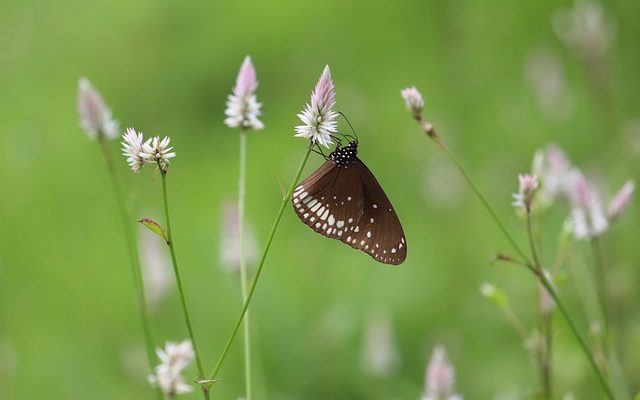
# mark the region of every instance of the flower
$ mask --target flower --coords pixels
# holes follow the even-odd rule
[[[135,174],[139,172],[146,160],[143,151],[143,134],[140,132],[136,132],[135,129],[130,127],[122,136],[123,142],[121,142],[122,146],[123,155],[127,157],[127,162]]]
[[[454,367],[448,362],[445,350],[442,345],[437,345],[434,349],[432,356],[427,369],[425,380],[426,391],[421,400],[462,400],[461,396],[454,393],[455,373]]]
[[[193,359],[195,355],[190,341],[186,340],[180,343],[167,342],[164,349],[157,349],[156,352],[161,362],[155,369],[154,374],[149,376],[149,382],[153,385],[158,387],[168,396],[172,396],[192,392],[192,387],[184,382],[184,379],[181,374]]]
[[[603,8],[599,3],[589,0],[576,0],[572,9],[568,10],[560,10],[554,13],[552,21],[553,27],[557,35],[571,51],[581,58],[591,60],[600,58],[604,56],[608,50],[614,36],[614,27],[604,14]]]
[[[336,119],[338,114],[331,109],[335,106],[335,94],[334,85],[331,76],[328,64],[324,70],[311,95],[311,102],[306,105],[304,110],[297,116],[305,124],[296,127],[296,137],[301,137],[309,139],[328,148],[332,143],[331,134],[337,132],[337,124]]]
[[[157,163],[162,171],[166,173],[170,159],[177,155],[173,152],[170,151],[174,148],[169,146],[170,142],[170,137],[165,137],[161,141],[159,135],[146,141],[143,146],[141,153],[147,163]]]
[[[220,254],[221,264],[230,272],[238,272],[240,267],[240,238],[238,208],[233,204],[229,203],[224,205],[223,210],[223,215],[220,233]],[[255,263],[257,259],[257,244],[251,227],[245,217],[245,259],[247,264],[251,265]]]
[[[422,116],[422,112],[424,108],[425,103],[423,97],[419,91],[414,87],[409,87],[401,90],[401,95],[405,102],[407,108],[412,114],[415,119],[420,119]]]
[[[90,138],[103,137],[110,139],[117,138],[118,123],[112,119],[112,113],[97,90],[91,84],[87,78],[81,78],[78,83],[77,108],[80,120],[80,125]]]
[[[600,235],[606,231],[608,227],[608,220],[599,197],[596,191],[580,171],[575,170],[573,173],[570,195],[570,199],[572,208],[570,220],[575,237],[579,239],[589,239]]]
[[[514,202],[511,204],[515,207],[522,207],[528,212],[530,212],[533,195],[538,187],[538,180],[536,175],[518,174],[519,186],[519,192],[513,194]]]
[[[559,146],[554,144],[550,144],[543,149],[538,151],[534,157],[532,172],[542,180],[541,194],[542,202],[547,205],[560,198],[568,198],[570,191],[573,167],[563,150]]]
[[[614,221],[623,214],[631,200],[635,187],[635,182],[631,181],[627,181],[609,203],[608,208],[608,217],[611,222]]]
[[[397,347],[394,336],[392,320],[388,313],[379,312],[371,315],[367,320],[364,331],[363,344],[362,361],[364,370],[372,375],[380,377],[388,376],[399,366],[399,357]]]
[[[233,94],[229,95],[227,103],[225,124],[233,128],[244,128],[261,129],[265,126],[258,118],[261,114],[261,104],[257,102],[255,94],[258,84],[256,77],[256,72],[251,60],[250,56],[246,56],[238,74],[235,87],[233,89]]]

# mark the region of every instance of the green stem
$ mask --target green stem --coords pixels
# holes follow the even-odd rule
[[[442,140],[436,137],[435,141],[448,157],[456,166],[463,176],[472,190],[481,202],[505,237],[510,243],[513,248],[523,260],[527,259],[526,255],[508,231],[477,185],[473,179],[462,165],[457,159],[449,150]]]
[[[259,278],[278,226],[287,205],[291,197],[308,159],[312,149],[313,143],[311,142],[300,164],[290,187],[286,195],[283,199],[270,233],[264,250],[261,256],[257,269],[251,282],[247,296],[237,320],[217,362],[214,367],[210,375],[209,382],[202,386],[211,385],[216,379],[219,371],[236,336],[240,326],[251,302]]]
[[[150,327],[148,309],[145,292],[143,275],[141,269],[136,243],[131,228],[130,217],[126,209],[122,190],[118,179],[116,170],[104,135],[99,135],[98,140],[110,177],[113,189],[117,202],[123,230],[128,252],[135,292],[139,310],[139,315],[142,326],[145,344],[145,351],[150,373],[153,373],[155,361],[155,348]],[[160,388],[155,389],[158,399],[162,400],[163,397]]]
[[[605,378],[587,344],[574,323],[570,314],[545,274],[540,272],[541,270],[540,266],[534,266],[513,238],[495,212],[478,187],[462,165],[453,155],[433,130],[433,125],[421,124],[422,127],[432,140],[434,140],[457,167],[465,178],[467,182],[493,219],[505,237],[510,243],[513,248],[525,261],[530,271],[536,275],[541,283],[553,298],[579,344],[589,361],[603,389],[610,400],[615,400],[609,384]]]
[[[245,205],[246,183],[246,159],[247,133],[246,129],[242,129],[240,133],[240,153],[238,211],[239,236],[240,244],[240,267],[241,289],[242,302],[245,303],[247,298],[247,270],[245,252]],[[251,356],[249,311],[247,310],[244,320],[243,332],[245,379],[245,400],[251,400],[252,396],[251,375]]]
[[[166,176],[167,172],[157,163],[161,173],[163,198],[167,236],[167,243],[170,249],[173,268],[178,289],[185,321],[190,339],[193,346],[195,356],[195,360],[198,373],[198,380],[201,380],[204,376],[204,372],[201,361],[190,318],[181,279],[180,272],[178,266],[172,234],[170,219],[167,193]],[[208,387],[202,386],[202,389],[205,399],[209,399]]]
[[[543,310],[540,297],[544,295],[545,289],[538,284],[539,289],[538,298],[539,321],[540,331],[540,342],[538,350],[538,362],[543,399],[551,400],[552,396],[551,381],[551,361],[550,357],[551,337],[551,322],[549,310]],[[527,205],[526,216],[527,234],[529,241],[530,249],[534,262],[535,269],[541,274],[545,274],[542,270],[541,265],[535,243],[532,225],[531,211]]]
[[[594,237],[591,241],[595,265],[595,284],[597,289],[599,301],[601,309],[603,324],[603,334],[604,342],[606,342],[608,337],[609,323],[608,300],[606,286],[607,288],[606,271],[605,264],[601,244],[599,237]]]

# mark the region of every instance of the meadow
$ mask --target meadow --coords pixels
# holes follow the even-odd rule
[[[294,136],[299,117],[326,64],[330,66],[336,94],[336,110],[346,114],[359,138],[359,155],[379,180],[402,222],[408,245],[407,261],[398,266],[384,265],[338,241],[325,238],[303,225],[289,202],[285,209],[250,306],[254,399],[420,399],[425,393],[425,371],[435,347],[442,344],[455,371],[455,392],[467,399],[542,399],[535,345],[540,327],[539,290],[535,275],[515,262],[495,260],[518,256],[451,160],[410,116],[400,91],[415,85],[425,98],[424,115],[479,187],[515,242],[529,254],[528,232],[522,210],[512,205],[520,174],[535,172],[534,154],[555,143],[597,188],[605,205],[627,181],[640,181],[640,20],[640,3],[626,0],[590,3],[601,32],[582,41],[570,41],[571,12],[583,3],[547,0],[534,2],[396,1],[342,2],[247,1],[181,2],[144,0],[100,2],[27,0],[0,4],[0,86],[0,399],[154,399],[122,224],[100,146],[82,131],[77,110],[78,80],[85,76],[98,89],[119,123],[118,138],[107,142],[144,265],[160,265],[156,278],[147,276],[149,319],[156,347],[188,338],[167,247],[135,221],[148,217],[165,225],[160,172],[152,165],[133,175],[121,153],[120,137],[130,126],[150,136],[170,136],[174,153],[167,178],[173,240],[198,347],[207,376],[221,353],[242,307],[238,272],[234,265],[232,206],[238,197],[239,131],[224,125],[226,102],[244,58],[249,54],[256,69],[264,129],[247,132],[246,218],[253,241],[248,244],[249,276],[255,271],[283,197],[309,142]],[[566,224],[574,211],[568,202],[535,203],[534,228],[540,263],[553,269],[555,287],[596,359],[601,341],[616,357],[600,361],[618,399],[629,400],[640,392],[640,249],[638,242],[639,201],[635,195],[625,211],[596,241],[574,238]],[[551,356],[552,399],[602,399],[605,392],[561,311],[549,310],[553,346]],[[242,334],[238,334],[211,390],[211,398],[239,400],[245,391]],[[602,342],[597,273],[599,261],[605,264],[610,336]],[[178,398],[201,399],[193,363],[183,374],[195,390]],[[325,160],[313,152],[301,176],[308,177]],[[525,329],[524,337],[514,327],[514,314]],[[343,118],[338,129],[350,132]]]

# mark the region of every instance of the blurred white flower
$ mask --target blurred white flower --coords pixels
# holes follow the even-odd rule
[[[571,205],[572,209],[571,214],[571,220],[574,236],[579,239],[589,239],[600,235],[606,231],[609,225],[606,214],[596,190],[580,171],[575,170],[573,174],[570,195]]]
[[[372,375],[380,377],[387,376],[393,372],[399,365],[399,357],[393,331],[393,326],[390,316],[386,313],[379,312],[370,316],[367,320],[364,329],[362,361],[364,371]]]
[[[530,87],[534,92],[537,103],[543,114],[554,121],[564,121],[568,119],[573,111],[574,107],[573,99],[571,93],[567,87],[562,66],[558,57],[552,52],[544,47],[533,51],[527,56],[525,68],[526,80]]]
[[[168,257],[166,247],[163,242],[153,233],[144,227],[140,227],[138,236],[140,260],[143,271],[143,275],[145,286],[145,293],[148,301],[151,307],[156,306],[169,292],[172,287],[173,279],[170,261]]]
[[[157,349],[157,354],[161,362],[155,369],[155,373],[149,377],[149,382],[153,385],[159,387],[169,397],[190,392],[193,390],[191,386],[185,383],[182,372],[191,362],[194,358],[195,354],[191,343],[188,339],[180,343],[167,342],[164,349]]]
[[[258,118],[261,114],[261,104],[257,102],[255,91],[258,85],[256,77],[256,72],[251,60],[250,56],[246,56],[238,74],[235,87],[233,89],[233,93],[228,97],[225,124],[233,128],[244,128],[261,129],[265,126]]]
[[[412,114],[414,118],[419,119],[421,118],[425,103],[422,94],[418,91],[416,87],[409,87],[401,90],[401,95],[405,102],[407,108]]]
[[[141,155],[142,155],[146,163],[157,163],[163,172],[166,172],[169,164],[170,159],[177,155],[171,151],[174,147],[169,147],[170,143],[170,137],[164,137],[161,141],[159,136],[156,136],[144,142]]]
[[[454,393],[455,377],[455,372],[454,368],[448,361],[444,347],[438,344],[434,349],[432,356],[427,369],[425,380],[425,393],[421,400],[462,400],[461,396]]]
[[[601,4],[592,0],[575,0],[573,7],[569,10],[559,10],[554,13],[552,23],[554,29],[558,37],[563,41],[565,45],[579,57],[590,60],[597,59],[603,57],[609,49],[615,35],[615,29],[613,23],[608,20],[605,15]]]
[[[573,168],[563,150],[558,146],[554,144],[550,144],[535,153],[532,169],[534,175],[538,176],[542,184],[540,192],[540,196],[544,205],[548,205],[555,200],[562,198],[568,199],[572,181],[572,172]]]
[[[533,196],[538,187],[538,178],[534,175],[522,174],[518,175],[519,185],[519,192],[512,195],[514,200],[512,204],[515,207],[520,207],[524,208],[528,212],[530,213]]]
[[[142,167],[145,161],[145,156],[143,152],[143,135],[141,132],[137,132],[132,128],[128,128],[126,132],[122,135],[123,143],[121,141],[123,154],[127,159],[126,161],[133,171],[134,173],[138,173]]]
[[[631,201],[633,193],[635,189],[635,181],[627,181],[609,203],[608,208],[608,215],[610,222],[613,222],[623,214]]]
[[[296,127],[296,137],[303,137],[328,148],[332,143],[331,134],[337,132],[337,124],[336,119],[338,114],[332,110],[335,104],[335,94],[334,85],[331,76],[329,67],[327,64],[311,96],[311,100],[310,104],[306,104],[305,109],[297,116],[304,124]]]
[[[112,112],[107,106],[99,93],[86,78],[81,78],[78,83],[77,106],[80,121],[80,125],[89,137],[94,138],[101,136],[109,139],[113,139],[117,137],[118,124],[112,117]]]
[[[220,260],[222,265],[230,272],[239,272],[240,264],[240,238],[238,209],[236,205],[231,203],[226,203],[222,209],[222,223],[220,229]],[[245,217],[245,258],[247,266],[253,265],[257,260],[257,246],[255,237],[252,227]]]

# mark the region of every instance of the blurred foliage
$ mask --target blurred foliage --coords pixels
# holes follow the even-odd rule
[[[140,330],[116,206],[97,143],[87,139],[78,126],[75,104],[77,78],[87,76],[102,93],[123,127],[134,126],[148,134],[170,135],[178,156],[172,164],[169,180],[175,242],[206,368],[210,370],[241,307],[237,278],[219,267],[219,226],[224,202],[236,196],[238,135],[222,124],[224,104],[244,55],[251,54],[257,69],[266,129],[249,136],[248,214],[260,242],[267,236],[281,197],[276,177],[288,183],[306,144],[292,136],[297,117],[325,63],[331,65],[337,91],[338,109],[346,113],[359,133],[361,156],[376,174],[403,220],[410,253],[400,268],[387,267],[335,241],[324,239],[299,223],[289,208],[278,232],[252,305],[257,399],[417,399],[422,392],[425,364],[435,343],[443,343],[458,371],[458,390],[468,398],[519,398],[537,389],[537,374],[518,338],[495,307],[483,299],[477,287],[485,280],[507,290],[513,307],[529,327],[535,326],[536,285],[522,268],[489,262],[496,253],[511,249],[444,158],[417,128],[402,105],[399,90],[415,84],[427,98],[426,115],[470,170],[517,238],[526,244],[522,225],[510,205],[510,193],[516,190],[516,174],[528,170],[534,150],[551,141],[563,146],[577,165],[601,178],[612,191],[629,178],[639,179],[640,139],[639,2],[614,0],[602,4],[616,25],[615,45],[607,61],[616,123],[613,131],[603,122],[581,64],[554,35],[550,16],[569,1],[504,2],[430,1],[307,2],[301,1],[115,1],[104,2],[27,0],[0,4],[1,83],[0,110],[0,399],[117,399],[150,398]],[[634,393],[640,389],[640,348],[638,200],[606,236],[605,244],[615,290],[619,348],[627,381]],[[562,320],[556,317],[555,376],[557,397],[569,389],[580,399],[599,398],[596,380]],[[541,48],[556,59],[573,107],[559,119],[544,112],[527,77],[528,60]],[[385,376],[371,376],[361,368],[365,317],[376,312],[389,314],[398,351],[398,367]],[[145,216],[162,221],[159,177],[149,169],[134,177],[122,159],[118,165],[134,220]],[[176,291],[155,310],[152,324],[158,342],[186,338]],[[242,359],[239,339],[222,371],[223,381],[214,388],[218,399],[237,399],[242,393]],[[542,216],[543,259],[549,263],[567,210],[560,207]],[[586,333],[587,324],[572,280],[560,288]],[[592,260],[587,243],[575,243],[566,261],[588,269]],[[315,156],[305,175],[322,161]]]

